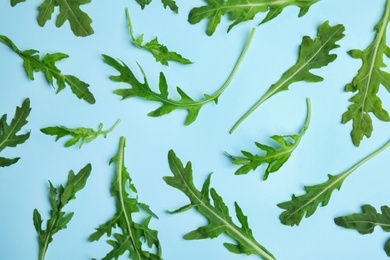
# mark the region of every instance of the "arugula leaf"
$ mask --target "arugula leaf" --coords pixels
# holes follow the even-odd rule
[[[4,114],[0,119],[0,152],[7,147],[15,147],[20,144],[24,143],[30,136],[30,132],[25,134],[17,135],[17,134],[21,129],[24,126],[28,123],[27,118],[31,110],[30,105],[30,99],[28,98],[23,101],[23,102],[21,107],[16,107],[16,109],[14,117],[9,126],[7,123],[7,114]],[[0,167],[4,167],[9,166],[15,163],[20,159],[19,157],[11,159],[2,157],[0,157]]]
[[[232,134],[240,124],[265,101],[274,95],[282,91],[288,90],[289,85],[295,82],[303,81],[312,82],[319,82],[323,80],[323,78],[310,72],[311,69],[317,69],[326,66],[337,58],[337,54],[329,54],[330,51],[340,46],[335,43],[344,37],[343,33],[346,28],[342,25],[330,26],[328,20],[319,27],[316,40],[312,40],[309,36],[304,36],[301,43],[299,55],[297,63],[287,70],[277,82],[271,86],[265,94],[237,121],[230,131]]]
[[[93,34],[94,32],[93,28],[91,27],[92,19],[84,12],[80,9],[80,5],[86,4],[91,2],[91,0],[44,0],[42,4],[38,8],[39,13],[37,19],[38,23],[42,28],[46,23],[47,21],[51,19],[51,17],[54,12],[56,7],[59,7],[59,13],[56,22],[56,26],[60,27],[68,20],[72,31],[76,36],[80,36],[84,37]],[[11,0],[11,6],[14,6],[19,3],[27,1],[25,0]]]
[[[389,141],[377,150],[370,154],[359,162],[349,169],[337,175],[328,174],[328,181],[324,182],[324,183],[312,186],[306,186],[304,187],[306,194],[299,196],[292,195],[292,200],[278,204],[278,208],[279,207],[285,210],[279,217],[283,224],[292,226],[299,225],[304,216],[307,218],[314,214],[316,210],[319,205],[326,206],[329,202],[333,191],[337,189],[339,191],[345,179],[353,172],[363,164],[374,157],[378,154],[383,151],[390,146],[390,141]]]
[[[383,16],[381,20],[375,27],[376,32],[376,36],[374,40],[364,51],[358,50],[352,50],[348,52],[353,58],[362,60],[362,65],[357,74],[350,83],[345,86],[345,91],[350,92],[357,93],[348,100],[352,103],[347,110],[342,116],[342,123],[344,124],[352,120],[352,126],[351,137],[355,146],[359,146],[361,141],[365,135],[368,139],[371,135],[373,130],[372,120],[369,113],[372,113],[379,119],[383,121],[390,121],[390,117],[388,113],[382,106],[382,100],[377,96],[381,84],[390,92],[390,74],[382,70],[386,65],[383,58],[385,55],[390,58],[390,49],[386,43],[386,32],[390,19],[390,1],[386,1],[386,8]]]
[[[373,233],[375,227],[378,226],[382,228],[385,232],[390,232],[390,208],[387,206],[382,206],[381,208],[382,214],[377,212],[373,206],[367,204],[362,207],[362,213],[357,213],[346,216],[340,217],[335,218],[334,220],[336,224],[345,228],[358,230],[357,231],[362,234],[369,234]],[[390,257],[390,238],[385,245],[385,249],[386,255]]]
[[[233,164],[242,165],[235,173],[237,175],[247,174],[252,170],[256,170],[258,166],[265,163],[268,164],[263,177],[263,181],[267,179],[270,173],[278,171],[289,158],[300,142],[301,139],[305,133],[308,128],[310,123],[311,111],[310,99],[307,99],[307,114],[306,121],[300,134],[280,136],[281,135],[275,135],[270,138],[277,142],[280,147],[279,149],[269,146],[255,142],[256,146],[262,151],[267,152],[263,155],[254,155],[249,152],[245,151],[240,151],[245,157],[228,155],[233,160]]]
[[[189,199],[191,203],[183,207],[170,213],[178,213],[189,209],[194,208],[208,219],[208,224],[193,231],[185,235],[184,239],[189,240],[210,238],[214,238],[224,233],[234,239],[238,244],[224,243],[224,246],[231,252],[239,254],[258,255],[264,259],[275,259],[271,253],[256,241],[248,224],[247,218],[243,213],[239,205],[235,202],[235,209],[237,218],[241,225],[240,227],[233,223],[232,219],[229,214],[229,210],[216,190],[210,187],[211,175],[207,178],[202,187],[201,191],[196,188],[193,182],[192,167],[191,162],[188,162],[185,167],[171,149],[168,154],[169,166],[174,176],[165,176],[164,181],[169,185],[183,192]],[[214,204],[212,205],[210,199],[210,193]]]
[[[102,130],[104,124],[100,123],[97,131],[91,128],[80,127],[73,129],[63,126],[59,126],[43,128],[42,127],[41,132],[48,135],[57,136],[56,141],[65,136],[71,135],[73,138],[69,140],[65,143],[65,147],[69,147],[77,144],[81,140],[79,147],[80,149],[84,143],[88,143],[96,139],[99,135],[103,135],[105,139],[108,133],[112,132],[119,124],[121,121],[119,118],[114,125],[110,129],[106,130]]]
[[[299,17],[305,15],[313,4],[320,0],[249,0],[245,1],[231,0],[204,0],[208,5],[194,8],[189,12],[188,21],[192,24],[198,23],[204,19],[209,18],[208,26],[206,32],[210,37],[215,31],[220,22],[223,15],[228,14],[230,20],[234,22],[228,27],[228,32],[236,25],[245,21],[253,20],[256,14],[260,12],[268,12],[266,17],[262,20],[260,24],[267,22],[278,16],[286,6],[296,6],[300,8]]]
[[[176,13],[178,13],[178,7],[175,1],[173,0],[161,0],[162,3],[165,9],[168,6],[170,9]],[[141,7],[141,9],[144,9],[146,5],[148,5],[153,1],[151,0],[136,0],[137,2]]]
[[[188,115],[185,122],[185,125],[189,125],[195,121],[202,106],[210,102],[214,102],[217,104],[220,96],[230,83],[234,77],[251,43],[255,30],[253,29],[245,46],[230,75],[221,88],[212,95],[205,94],[203,100],[199,101],[195,101],[184,92],[181,88],[177,87],[177,91],[182,99],[178,100],[174,100],[168,97],[168,87],[166,79],[162,71],[160,74],[159,89],[160,93],[153,91],[149,85],[145,74],[140,65],[138,65],[144,77],[144,83],[141,83],[135,76],[128,66],[122,61],[118,60],[106,55],[102,55],[105,63],[117,70],[120,74],[116,76],[110,76],[111,79],[116,82],[124,82],[130,84],[133,88],[122,89],[118,89],[113,92],[125,99],[138,96],[147,100],[163,103],[159,108],[149,113],[148,116],[157,117],[167,114],[177,109],[183,109],[188,111]]]
[[[138,193],[124,164],[124,159],[125,137],[120,137],[119,153],[110,160],[110,164],[114,162],[117,164],[116,175],[111,188],[111,192],[112,196],[116,196],[117,202],[117,212],[114,217],[105,223],[99,226],[89,239],[91,241],[97,241],[105,234],[113,239],[106,242],[114,248],[102,259],[104,260],[117,259],[128,250],[131,259],[138,260],[148,259],[157,260],[161,259],[161,246],[157,236],[157,231],[150,229],[148,225],[152,217],[157,217],[150,209],[148,205],[138,202]],[[140,211],[140,209],[144,210],[149,216],[140,224],[134,222],[132,214]],[[155,245],[157,254],[144,250],[142,240],[150,248]],[[114,228],[119,227],[122,232],[118,233],[112,234]],[[132,198],[128,191],[133,192]]]
[[[67,213],[63,211],[64,206],[66,206],[70,200],[74,199],[77,192],[84,188],[92,169],[91,164],[88,164],[76,174],[71,170],[68,176],[68,182],[64,188],[61,184],[58,189],[54,187],[49,180],[50,190],[50,201],[52,208],[50,211],[50,219],[47,219],[46,230],[42,230],[42,218],[38,210],[34,208],[33,219],[34,226],[38,234],[39,244],[39,260],[43,260],[48,249],[48,245],[52,242],[54,234],[63,229],[65,229],[72,218],[74,214],[73,212]]]
[[[15,44],[6,36],[0,35],[0,41],[9,47],[22,58],[24,62],[23,64],[28,76],[32,80],[34,80],[34,71],[37,72],[42,71],[45,75],[48,82],[54,87],[54,80],[58,81],[57,82],[58,87],[56,93],[58,93],[66,87],[66,84],[69,85],[72,91],[79,99],[83,99],[92,105],[96,102],[94,97],[92,93],[88,90],[89,85],[76,77],[72,75],[68,75],[62,74],[60,70],[55,65],[56,62],[69,57],[67,54],[57,52],[52,54],[46,54],[42,60],[40,59],[39,55],[39,51],[31,49],[23,51],[19,50]]]
[[[139,37],[136,39],[134,36],[133,29],[128,8],[126,8],[126,16],[131,38],[133,43],[136,47],[150,51],[153,55],[155,57],[156,61],[168,66],[168,61],[175,61],[184,64],[193,64],[190,60],[183,57],[179,54],[178,53],[169,51],[167,47],[166,46],[159,43],[157,37],[151,41],[143,45],[143,34]]]

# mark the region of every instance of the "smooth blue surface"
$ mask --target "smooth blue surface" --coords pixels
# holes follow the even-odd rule
[[[251,30],[266,14],[258,14],[254,21],[242,23],[226,33],[228,25],[225,17],[211,38],[205,34],[206,20],[194,26],[187,22],[187,15],[192,7],[203,5],[203,1],[178,1],[179,15],[164,9],[159,1],[155,0],[142,11],[134,0],[120,1],[95,1],[82,7],[93,20],[94,35],[85,38],[75,37],[66,22],[60,29],[55,27],[54,18],[41,28],[36,21],[38,3],[31,0],[11,8],[8,0],[0,2],[0,34],[9,37],[21,50],[36,49],[42,54],[62,52],[71,56],[56,65],[66,74],[72,74],[89,83],[97,101],[94,106],[77,99],[68,88],[56,95],[41,73],[36,73],[34,82],[28,79],[20,58],[5,45],[0,44],[0,115],[5,114],[11,119],[15,109],[28,96],[31,100],[32,111],[22,132],[31,131],[30,140],[16,148],[5,148],[0,156],[11,157],[21,156],[21,160],[13,166],[0,169],[0,259],[15,260],[38,259],[37,236],[32,223],[32,211],[37,207],[46,221],[49,212],[48,179],[56,186],[65,183],[69,170],[77,171],[90,162],[94,168],[86,186],[64,210],[76,212],[67,229],[58,232],[49,247],[46,259],[69,260],[101,258],[111,249],[104,239],[89,244],[88,238],[95,228],[109,219],[115,213],[115,202],[109,191],[115,168],[108,165],[109,159],[117,153],[120,135],[127,138],[125,163],[138,190],[140,200],[150,205],[160,218],[151,222],[151,227],[159,231],[164,260],[260,259],[256,256],[235,255],[224,249],[223,243],[231,240],[223,235],[213,240],[186,241],[181,238],[184,234],[206,223],[204,217],[192,210],[171,216],[165,210],[173,210],[187,203],[185,195],[165,184],[161,177],[171,175],[166,154],[172,148],[183,162],[192,161],[195,183],[198,188],[212,171],[211,185],[220,193],[234,217],[233,204],[236,200],[247,216],[255,238],[280,260],[387,259],[383,247],[390,235],[378,228],[373,234],[364,236],[337,226],[332,222],[335,217],[360,211],[361,205],[368,203],[378,208],[382,205],[389,205],[389,149],[361,167],[347,179],[340,191],[335,191],[328,206],[319,208],[315,214],[296,227],[283,226],[277,218],[282,211],[275,204],[289,200],[292,194],[303,194],[303,186],[321,183],[327,180],[327,174],[341,173],[389,140],[390,125],[373,117],[374,131],[371,139],[364,139],[359,148],[353,146],[349,135],[351,124],[341,124],[341,115],[348,107],[351,94],[344,92],[344,87],[356,74],[361,63],[345,54],[349,49],[365,49],[374,37],[373,28],[382,15],[385,0],[324,0],[314,5],[304,17],[298,18],[298,8],[288,7],[275,19],[258,27],[248,54],[230,86],[221,96],[217,105],[210,103],[201,109],[198,119],[191,126],[184,126],[186,111],[175,111],[158,119],[146,116],[159,105],[137,98],[122,101],[112,91],[126,85],[113,82],[108,77],[117,72],[102,62],[101,53],[124,60],[141,80],[136,61],[144,68],[150,85],[156,89],[160,70],[166,75],[171,96],[177,98],[175,87],[179,86],[197,101],[205,93],[213,93],[224,83],[239,55]],[[227,132],[240,116],[296,61],[301,40],[304,35],[315,38],[318,25],[328,19],[331,25],[344,24],[346,36],[339,43],[341,47],[335,50],[338,60],[315,72],[326,79],[319,83],[294,83],[289,91],[278,94],[267,101],[231,135]],[[304,121],[308,96],[312,103],[312,120],[308,131],[287,163],[265,182],[261,180],[264,166],[246,176],[233,175],[236,168],[223,152],[239,155],[241,149],[257,153],[254,141],[270,144],[269,136],[299,133]],[[119,118],[123,119],[121,125],[105,139],[101,137],[81,149],[64,147],[64,140],[55,142],[53,137],[42,134],[39,129],[49,126],[88,127],[96,128],[101,121],[108,129]],[[146,42],[158,36],[160,42],[193,61],[192,66],[170,63],[169,67],[156,63],[151,54],[132,46],[125,18],[125,7],[130,9],[135,36],[143,34]],[[379,94],[386,109],[390,109],[390,94],[383,87]],[[120,259],[128,259],[127,253]]]

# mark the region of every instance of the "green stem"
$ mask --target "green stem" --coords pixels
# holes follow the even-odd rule
[[[121,119],[118,119],[113,126],[109,129],[101,132],[101,134],[106,135],[114,130],[115,130],[116,127],[121,123]]]

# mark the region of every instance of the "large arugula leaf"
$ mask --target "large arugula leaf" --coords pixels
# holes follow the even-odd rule
[[[71,136],[72,138],[65,143],[65,147],[69,147],[76,144],[81,140],[79,147],[80,149],[84,143],[88,143],[92,141],[98,137],[98,136],[103,135],[104,138],[118,126],[121,121],[119,118],[114,125],[108,130],[103,130],[103,125],[104,124],[100,123],[97,130],[90,128],[80,127],[72,129],[65,126],[58,126],[42,128],[41,131],[46,134],[56,136],[56,141],[65,136]]]
[[[31,110],[30,105],[30,101],[27,97],[23,102],[21,107],[16,107],[15,115],[10,124],[8,126],[7,119],[7,114],[4,114],[0,119],[0,152],[7,147],[15,147],[20,144],[24,143],[30,136],[30,132],[23,134],[19,135],[17,134],[22,128],[24,126],[28,123],[27,118]],[[9,166],[15,163],[20,159],[19,157],[11,159],[2,157],[0,157],[0,167],[4,167]]]
[[[42,71],[45,75],[48,82],[54,87],[54,80],[56,80],[58,86],[57,93],[58,93],[66,87],[66,85],[69,85],[72,91],[79,99],[83,99],[92,105],[96,102],[94,97],[92,93],[88,90],[89,85],[76,77],[72,75],[68,75],[62,74],[61,70],[56,67],[56,62],[69,57],[67,54],[57,52],[52,54],[46,54],[42,60],[39,56],[39,51],[31,49],[23,51],[19,50],[17,46],[6,36],[0,35],[0,41],[9,47],[23,59],[23,64],[28,76],[32,80],[34,80],[34,72]]]
[[[328,20],[319,27],[316,40],[312,40],[308,35],[303,37],[300,49],[298,60],[295,65],[288,69],[277,82],[273,84],[261,98],[237,121],[230,131],[232,134],[238,126],[252,113],[264,102],[274,95],[282,91],[286,91],[292,83],[301,81],[314,82],[318,82],[323,81],[323,78],[310,72],[311,69],[317,69],[326,66],[337,58],[337,54],[331,54],[328,52],[340,46],[335,43],[344,37],[345,26],[341,25],[330,26]]]
[[[374,40],[364,51],[358,50],[352,50],[348,52],[353,58],[362,60],[362,64],[357,75],[353,78],[352,82],[346,85],[345,90],[349,92],[357,93],[348,100],[352,103],[347,110],[342,116],[342,123],[346,123],[352,120],[352,126],[351,137],[354,145],[359,146],[361,141],[365,135],[368,139],[371,135],[373,130],[372,120],[369,113],[372,113],[379,119],[383,121],[390,121],[390,117],[388,113],[382,106],[382,100],[377,96],[381,84],[390,92],[390,74],[382,69],[387,66],[384,62],[384,56],[390,57],[390,47],[387,46],[386,39],[386,32],[390,19],[390,1],[387,0],[385,11],[381,20],[375,27],[376,35]]]
[[[239,205],[235,202],[235,209],[237,218],[242,227],[237,226],[232,220],[228,208],[216,190],[210,187],[211,174],[205,181],[201,190],[198,190],[193,183],[192,166],[190,161],[184,168],[182,163],[171,149],[168,154],[169,166],[174,176],[165,176],[164,181],[169,185],[183,192],[189,198],[190,204],[170,213],[178,213],[189,209],[194,208],[208,219],[208,224],[193,231],[183,237],[188,240],[212,238],[218,237],[220,234],[224,233],[235,240],[237,244],[224,243],[224,246],[230,251],[238,254],[257,255],[265,259],[275,259],[271,253],[256,241],[248,224],[247,218],[243,213]],[[210,194],[213,201],[211,204]]]
[[[64,206],[66,206],[70,200],[74,199],[77,192],[84,188],[92,169],[91,164],[88,164],[76,174],[71,170],[69,173],[67,183],[65,187],[61,185],[56,189],[49,180],[50,188],[50,201],[52,209],[50,211],[50,219],[47,219],[46,230],[42,229],[42,223],[43,221],[41,215],[37,209],[34,209],[33,216],[33,220],[34,226],[38,234],[39,248],[39,260],[44,260],[49,244],[53,239],[53,235],[59,231],[66,228],[74,214],[73,212],[67,213],[63,211]]]
[[[164,65],[168,65],[168,61],[175,61],[184,64],[192,64],[192,62],[188,59],[181,56],[183,55],[177,54],[179,53],[169,51],[167,47],[166,46],[159,43],[157,37],[155,38],[151,41],[145,44],[143,44],[143,34],[137,38],[134,37],[133,29],[128,8],[126,8],[126,16],[130,34],[133,44],[139,48],[144,49],[152,53],[157,62],[159,62]]]
[[[92,19],[84,12],[80,9],[80,5],[86,4],[91,2],[91,0],[44,0],[42,4],[38,7],[39,13],[37,18],[39,26],[43,27],[46,23],[51,17],[54,12],[56,7],[59,7],[59,13],[56,22],[56,26],[60,27],[68,20],[74,35],[84,37],[93,34],[94,32],[93,28],[91,27]],[[14,6],[19,3],[26,1],[24,0],[11,0],[11,5]]]
[[[339,217],[335,218],[334,220],[336,224],[345,228],[358,230],[357,231],[362,234],[369,234],[373,233],[376,226],[381,227],[385,232],[390,232],[390,208],[387,206],[382,206],[381,208],[382,214],[377,212],[373,206],[367,204],[362,207],[362,213],[355,213],[347,216]],[[390,239],[388,239],[385,246],[385,250],[386,254],[390,257]]]
[[[240,151],[244,157],[240,156],[233,156],[228,154],[233,160],[233,164],[242,165],[235,173],[236,175],[240,175],[249,173],[249,171],[258,169],[256,168],[263,164],[268,164],[263,177],[263,181],[267,179],[270,173],[278,171],[289,158],[300,142],[301,139],[305,133],[308,128],[310,123],[311,111],[310,99],[307,99],[307,115],[305,123],[300,133],[298,134],[281,136],[279,135],[275,135],[271,137],[277,143],[280,148],[276,148],[255,142],[256,146],[263,152],[266,153],[261,155],[259,154],[255,155],[249,152],[245,151]]]
[[[178,5],[177,7],[176,1],[172,0],[161,0],[162,5],[163,3],[164,8],[168,7],[173,11],[176,13],[178,13]],[[143,9],[153,1],[151,0],[136,0],[137,2],[141,7]]]
[[[148,115],[154,117],[162,116],[178,109],[183,109],[188,111],[188,115],[185,122],[186,125],[193,123],[196,119],[201,108],[206,104],[212,102],[217,103],[220,96],[230,83],[234,77],[249,47],[255,31],[253,29],[241,54],[228,78],[219,90],[212,95],[205,94],[203,99],[199,101],[195,101],[184,92],[181,88],[177,87],[177,91],[182,99],[178,100],[174,100],[168,97],[168,87],[166,79],[163,73],[160,73],[159,84],[159,89],[160,93],[156,92],[150,87],[145,74],[140,65],[138,65],[144,77],[144,83],[140,82],[135,76],[128,66],[124,62],[115,59],[107,55],[102,55],[105,63],[117,70],[120,74],[116,76],[110,76],[111,79],[116,82],[124,82],[130,84],[133,88],[118,89],[113,92],[118,95],[119,95],[124,99],[135,97],[140,97],[150,101],[155,101],[163,104],[157,109],[149,113]]]
[[[116,197],[117,205],[117,212],[114,217],[98,227],[94,233],[89,238],[90,241],[97,241],[106,234],[113,239],[106,242],[114,248],[102,259],[105,260],[117,259],[127,251],[128,251],[131,259],[138,260],[147,260],[145,259],[157,260],[161,260],[161,246],[158,237],[157,231],[150,229],[148,226],[152,216],[158,218],[150,209],[148,205],[138,202],[138,192],[132,181],[131,177],[124,164],[125,137],[120,137],[119,153],[110,160],[110,164],[115,162],[117,164],[116,175],[111,187],[111,194]],[[133,214],[139,212],[141,209],[150,215],[140,224],[136,223],[133,219]],[[145,250],[144,247],[146,245],[150,248],[155,245],[158,253],[153,253]],[[113,230],[118,226],[122,233],[116,233],[112,235]],[[132,197],[127,191],[133,192]]]
[[[304,216],[307,218],[314,214],[318,206],[326,206],[329,202],[333,191],[340,189],[345,179],[358,168],[363,164],[390,146],[390,141],[389,141],[377,150],[367,156],[352,167],[338,175],[334,175],[328,174],[328,181],[324,182],[324,183],[312,186],[306,186],[304,187],[306,194],[298,196],[292,195],[292,200],[278,204],[278,208],[279,207],[285,210],[279,217],[283,224],[292,226],[299,225]]]
[[[260,24],[271,20],[279,15],[286,6],[296,6],[300,8],[299,17],[305,15],[311,6],[320,0],[247,0],[243,1],[239,0],[204,0],[208,5],[194,8],[189,12],[188,21],[192,24],[198,23],[204,19],[208,18],[209,20],[206,32],[210,37],[214,33],[218,25],[220,24],[222,16],[229,14],[229,20],[234,21],[228,28],[228,32],[236,25],[242,22],[254,19],[255,15],[260,12],[268,12],[266,17],[262,20]]]

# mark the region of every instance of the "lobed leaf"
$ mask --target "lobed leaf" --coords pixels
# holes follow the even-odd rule
[[[119,153],[111,159],[110,163],[117,163],[116,175],[111,188],[111,194],[116,197],[116,201],[117,211],[113,218],[98,227],[94,233],[89,236],[89,241],[99,241],[102,236],[106,235],[111,238],[107,243],[113,247],[103,259],[105,260],[116,259],[128,251],[131,259],[138,260],[161,260],[161,246],[157,235],[157,231],[150,229],[148,225],[152,216],[156,216],[150,209],[148,205],[138,202],[138,193],[124,164],[124,159],[125,137],[120,137]],[[133,214],[139,212],[141,209],[149,215],[140,225],[133,220]],[[151,252],[144,249],[145,244],[150,248],[155,247],[157,251],[156,253]],[[113,234],[113,230],[119,227],[120,233],[117,232]],[[128,191],[133,192],[132,197]]]
[[[235,240],[237,244],[224,243],[225,247],[230,251],[234,253],[244,253],[248,255],[254,254],[266,259],[275,259],[274,256],[255,240],[249,227],[246,217],[236,202],[235,204],[236,216],[241,225],[241,228],[233,222],[228,209],[221,196],[214,189],[210,187],[211,174],[205,181],[200,191],[196,188],[193,182],[192,167],[191,162],[187,162],[185,168],[180,160],[171,149],[168,154],[169,166],[174,176],[165,176],[164,181],[169,185],[183,192],[190,199],[190,204],[170,213],[178,213],[193,207],[201,214],[207,218],[208,224],[186,234],[184,238],[188,240],[198,239],[215,238],[224,233]],[[212,198],[213,204],[211,203]]]
[[[176,13],[178,13],[178,7],[175,1],[173,0],[161,0],[162,4],[163,4],[164,8],[168,7],[173,11]],[[141,9],[143,9],[153,1],[151,0],[136,0],[137,2],[141,7]]]
[[[208,19],[208,24],[206,32],[210,37],[214,33],[217,27],[221,23],[222,16],[227,15],[233,23],[228,27],[228,32],[236,25],[242,22],[253,20],[256,15],[260,12],[267,13],[267,15],[260,24],[271,20],[276,17],[288,6],[296,6],[300,8],[299,17],[304,16],[312,5],[320,0],[247,0],[243,1],[239,0],[204,0],[208,4],[203,6],[194,8],[189,12],[188,20],[191,24],[195,24],[205,19]]]
[[[238,165],[242,165],[235,173],[236,175],[247,174],[252,170],[256,170],[260,165],[264,164],[268,164],[263,177],[263,181],[267,179],[270,173],[278,171],[283,165],[290,157],[300,142],[301,139],[305,133],[309,126],[311,114],[310,100],[308,98],[307,103],[307,107],[308,109],[306,121],[303,128],[299,134],[293,135],[284,135],[286,136],[275,135],[271,137],[274,141],[278,144],[279,148],[269,146],[255,142],[256,146],[263,152],[266,154],[253,154],[249,152],[245,151],[241,151],[243,156],[233,156],[229,154],[227,155],[233,160],[232,163]]]
[[[359,50],[352,50],[348,53],[354,58],[363,60],[357,75],[353,78],[352,82],[346,85],[345,91],[355,93],[357,93],[348,100],[352,103],[348,109],[342,116],[342,123],[346,123],[352,120],[352,126],[351,137],[355,146],[359,146],[361,141],[366,136],[368,139],[371,135],[373,130],[372,120],[370,115],[371,113],[379,119],[383,121],[390,121],[390,117],[388,113],[382,106],[382,102],[378,95],[380,85],[383,85],[390,93],[390,74],[382,70],[386,65],[384,62],[384,56],[390,57],[390,49],[386,42],[386,33],[390,18],[390,4],[387,0],[385,11],[381,20],[375,27],[376,32],[376,36],[372,43],[363,51]]]
[[[328,181],[321,184],[310,186],[305,186],[304,188],[306,193],[299,196],[292,195],[292,200],[278,204],[278,207],[284,210],[279,217],[280,220],[283,224],[292,226],[299,225],[304,216],[307,218],[314,214],[319,206],[326,206],[329,202],[333,191],[340,189],[345,179],[360,166],[371,159],[390,146],[390,140],[387,143],[361,160],[356,164],[341,174],[333,175],[328,174]]]
[[[334,220],[336,224],[345,228],[358,230],[357,231],[362,234],[368,234],[373,233],[375,227],[378,226],[382,228],[385,232],[390,232],[390,208],[387,206],[381,206],[381,213],[377,212],[373,206],[367,204],[362,207],[362,213],[355,213],[347,216],[339,217],[335,218]],[[386,243],[385,248],[384,247],[387,256],[390,256],[390,238]]]
[[[70,86],[72,91],[79,99],[83,99],[89,103],[93,105],[96,101],[93,95],[89,90],[89,85],[76,77],[72,75],[68,75],[62,74],[61,70],[56,67],[56,62],[68,57],[67,54],[60,53],[46,54],[43,59],[40,59],[38,51],[34,50],[27,50],[23,51],[19,50],[15,44],[11,40],[5,36],[0,35],[0,42],[2,42],[9,47],[23,59],[23,65],[30,79],[34,81],[34,72],[38,72],[40,71],[44,73],[48,82],[55,88],[54,80],[58,84],[57,93],[58,93],[66,87],[66,85]]]
[[[238,126],[253,112],[264,102],[277,93],[288,90],[288,88],[292,83],[301,81],[314,82],[319,82],[323,80],[323,78],[310,72],[313,69],[317,69],[326,66],[337,58],[337,54],[330,54],[330,51],[340,46],[335,43],[344,37],[345,26],[341,25],[330,26],[328,21],[325,21],[318,29],[317,38],[313,40],[308,36],[304,36],[300,47],[299,56],[296,64],[286,71],[279,80],[270,87],[267,91],[235,124],[230,131],[232,134]]]
[[[27,97],[23,102],[21,107],[16,107],[15,115],[10,124],[7,123],[7,114],[4,114],[0,119],[0,152],[7,147],[15,147],[20,144],[24,143],[30,136],[30,132],[23,134],[17,134],[22,128],[24,126],[28,123],[27,118],[29,115],[31,110],[30,105],[30,101]],[[9,166],[17,162],[21,158],[17,158],[9,159],[11,158],[0,157],[0,167],[4,167]]]

